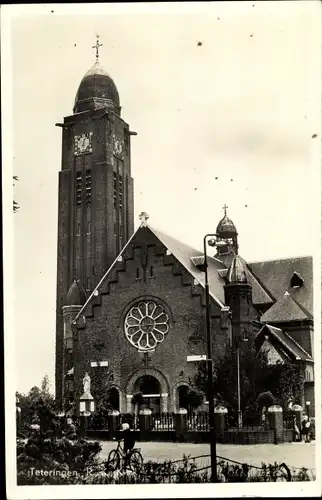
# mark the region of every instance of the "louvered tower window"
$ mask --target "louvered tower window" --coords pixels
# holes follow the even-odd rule
[[[89,205],[91,204],[92,198],[92,183],[91,174],[91,170],[87,169],[89,170],[86,170],[86,176],[85,189],[86,195],[85,193],[86,200],[86,204]]]
[[[77,172],[76,177],[76,206],[80,206],[81,204],[82,186],[82,177],[81,172]]]
[[[119,205],[120,211],[122,211],[123,205],[123,178],[120,174],[119,179]]]
[[[114,207],[116,210],[117,206],[117,177],[115,172],[113,175],[113,186],[114,192],[113,190],[114,203]]]

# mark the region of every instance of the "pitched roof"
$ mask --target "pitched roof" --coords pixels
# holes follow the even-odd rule
[[[204,272],[197,268],[193,263],[191,257],[201,257],[203,260],[203,252],[199,251],[164,233],[150,226],[148,226],[155,235],[174,256],[191,274],[204,288],[205,284],[205,279]],[[222,308],[224,305],[224,291],[223,286],[225,283],[224,279],[219,275],[218,270],[222,268],[222,262],[211,257],[207,256],[208,270],[208,277],[210,294]]]
[[[244,259],[243,259],[245,264],[246,270],[247,279],[249,283],[252,287],[252,297],[254,305],[273,304],[274,300],[272,298],[259,281],[257,277]]]
[[[277,302],[267,311],[262,315],[261,320],[263,322],[271,322],[276,323],[309,319],[313,317],[300,306],[290,293],[285,292],[285,294],[277,300]]]
[[[240,260],[244,263],[246,273],[246,277],[248,282],[252,287],[252,296],[253,304],[259,306],[272,304],[275,302],[272,298],[264,288],[252,271],[249,267],[246,261],[239,255]],[[223,286],[225,283],[225,279],[228,273],[228,270],[223,262],[218,259],[212,259],[217,262],[218,269],[218,273],[223,279]]]
[[[311,317],[309,312],[313,309],[311,293],[313,277],[312,268],[312,259],[308,257],[253,263],[249,264],[244,261],[246,269],[247,279],[252,288],[253,304],[258,305],[268,305],[274,303],[273,297],[277,302],[260,318],[265,322],[272,322],[289,321]],[[203,263],[203,253],[143,222],[128,241],[93,291],[78,314],[76,319],[81,315],[100,287],[120,259],[127,248],[138,234],[142,227],[148,228],[154,235],[182,265],[202,287],[206,286],[204,272],[197,266]],[[223,308],[225,302],[224,288],[227,271],[223,262],[216,258],[207,256],[208,266],[208,278],[211,297]],[[304,281],[303,287],[292,289],[292,300],[284,298],[284,294],[295,271],[300,274]]]
[[[168,235],[167,235],[145,223],[136,230],[115,259],[110,267],[103,276],[88,298],[86,302],[75,318],[74,323],[78,319],[96,294],[96,292],[107,278],[117,263],[121,259],[122,255],[130,244],[138,234],[142,227],[147,227],[175,258],[189,271],[193,278],[197,280],[203,288],[205,285],[205,280],[204,273],[194,265],[191,259],[192,256],[198,256],[203,257],[203,253]],[[210,296],[222,307],[224,307],[224,290],[223,286],[225,283],[224,279],[219,275],[218,270],[222,268],[222,263],[218,260],[208,256],[208,276]]]
[[[284,296],[285,291],[289,291],[296,302],[301,307],[310,315],[313,316],[313,259],[309,256],[304,257],[300,257],[258,262],[248,263],[249,267],[265,288],[271,295],[277,301]],[[291,288],[291,280],[294,272],[300,275],[303,280],[303,286],[296,288]]]
[[[281,329],[267,324],[262,327],[259,331],[256,336],[257,340],[265,331],[268,331],[283,347],[285,349],[294,357],[298,360],[310,361],[313,362],[313,358],[289,335]]]

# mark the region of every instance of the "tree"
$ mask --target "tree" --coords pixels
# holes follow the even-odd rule
[[[267,408],[275,404],[275,399],[273,395],[270,391],[266,391],[261,393],[260,393],[257,398],[257,403],[260,408],[264,408],[263,407]]]
[[[16,397],[19,401],[19,406],[21,410],[21,415],[19,425],[17,430],[19,434],[28,433],[30,426],[35,420],[39,420],[44,418],[49,420],[53,417],[55,410],[55,402],[54,398],[49,391],[49,379],[47,374],[42,381],[41,385],[41,389],[36,386],[32,387],[27,395],[22,393],[16,392]]]
[[[193,387],[189,387],[186,391],[182,392],[181,400],[180,403],[182,407],[187,409],[188,411],[192,411],[198,407],[203,403],[204,399],[204,393],[200,390]]]
[[[49,390],[50,388],[50,384],[48,375],[46,374],[43,379],[41,383],[41,393],[48,396],[50,394]]]
[[[300,364],[288,362],[283,363],[279,362],[274,365],[267,366],[265,384],[274,395],[277,404],[281,405],[286,410],[289,401],[291,400],[300,404],[302,403],[302,397],[304,385],[304,377],[301,371]]]
[[[241,344],[239,357],[240,361],[240,385],[241,409],[246,420],[250,415],[254,414],[254,410],[258,393],[264,390],[263,383],[263,370],[266,365],[266,361],[265,356],[257,354],[254,341],[250,340]],[[237,422],[238,395],[237,388],[237,359],[236,352],[228,346],[223,356],[219,358],[214,366],[214,376],[213,374],[214,392],[218,403],[226,406],[233,421]],[[195,386],[202,390],[207,394],[207,367],[204,362],[200,367],[194,381]]]
[[[259,417],[259,407],[257,399],[260,393],[270,391],[276,403],[285,407],[290,397],[298,399],[303,388],[303,378],[301,374],[299,365],[288,362],[269,365],[267,359],[266,353],[257,352],[254,340],[249,338],[248,342],[242,342],[240,349],[240,385],[241,407],[244,423],[255,424]],[[219,359],[214,367],[213,381],[217,402],[226,406],[235,425],[237,421],[238,395],[237,390],[237,358],[235,349],[227,348],[225,354]],[[204,362],[199,368],[197,374],[194,378],[194,385],[207,393],[207,368]]]
[[[19,205],[18,204],[14,199],[13,204],[13,209],[14,213],[19,209]],[[17,176],[13,176],[13,180],[16,181],[18,181],[19,180]],[[15,183],[13,183],[13,186],[15,186]]]

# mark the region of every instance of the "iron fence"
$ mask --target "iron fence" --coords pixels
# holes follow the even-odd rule
[[[175,429],[174,413],[162,413],[160,414],[153,414],[149,416],[149,429],[153,431],[171,431]]]
[[[209,431],[209,416],[208,412],[199,412],[197,413],[191,413],[187,414],[186,421],[186,427],[187,431]]]

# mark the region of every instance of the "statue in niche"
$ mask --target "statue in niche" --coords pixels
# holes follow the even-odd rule
[[[84,394],[90,394],[90,386],[91,380],[89,375],[86,371],[84,378],[83,377],[83,382]]]

